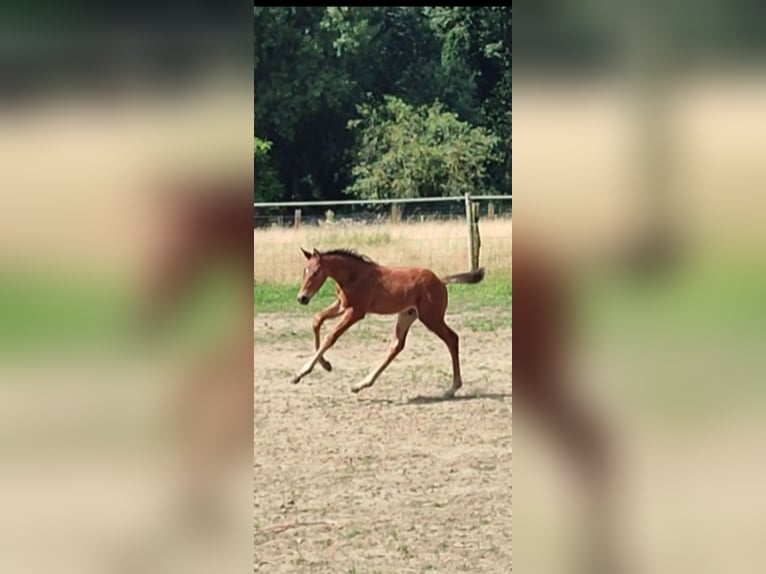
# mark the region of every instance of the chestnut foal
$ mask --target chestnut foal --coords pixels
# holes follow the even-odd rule
[[[451,399],[462,384],[459,360],[459,339],[457,334],[445,324],[444,317],[448,302],[446,285],[450,283],[479,283],[484,277],[484,268],[440,278],[429,269],[411,267],[393,268],[380,265],[370,259],[351,250],[342,249],[320,252],[315,249],[311,253],[300,248],[309,264],[304,271],[304,281],[297,298],[300,304],[306,305],[329,277],[336,282],[336,301],[315,316],[313,324],[315,354],[303,366],[291,382],[296,384],[319,363],[328,372],[333,367],[322,357],[343,333],[369,313],[398,315],[391,347],[384,361],[364,379],[350,388],[355,393],[373,385],[378,377],[404,348],[408,331],[415,320],[419,319],[430,330],[445,342],[451,355],[453,375],[452,384],[443,396]],[[320,345],[320,330],[324,321],[339,316],[340,320],[330,331]]]

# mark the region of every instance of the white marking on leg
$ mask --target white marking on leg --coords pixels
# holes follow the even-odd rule
[[[462,386],[462,380],[458,370],[457,377],[453,378],[452,386],[442,395],[446,398],[453,398],[455,394]]]
[[[351,387],[352,392],[358,392],[365,388],[367,388],[373,385],[377,377],[373,376],[375,374],[369,374],[359,383],[356,384]]]
[[[322,353],[326,351],[325,345],[323,345],[314,355],[311,359],[304,364],[299,371],[299,373],[294,377],[292,381],[294,384],[298,382],[305,376],[311,372],[321,357]]]

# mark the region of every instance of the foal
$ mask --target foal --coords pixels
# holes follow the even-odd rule
[[[416,318],[446,343],[451,355],[453,375],[452,384],[443,396],[450,399],[462,385],[459,360],[459,339],[457,334],[445,324],[444,317],[448,302],[446,283],[478,283],[484,278],[484,268],[440,278],[430,270],[412,267],[394,268],[383,266],[351,250],[339,249],[323,252],[314,249],[312,253],[301,249],[309,264],[304,271],[304,281],[297,298],[299,303],[306,305],[329,277],[336,281],[336,301],[315,316],[313,324],[315,353],[291,381],[296,384],[319,363],[326,370],[331,371],[331,365],[322,356],[346,330],[365,317],[366,313],[398,315],[391,347],[384,361],[362,381],[352,386],[351,390],[356,393],[371,386],[404,347],[408,331]],[[320,329],[324,321],[338,316],[342,317],[320,344]]]

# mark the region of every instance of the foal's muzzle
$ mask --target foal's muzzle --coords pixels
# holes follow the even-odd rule
[[[303,305],[307,305],[310,301],[310,297],[304,294],[302,294],[297,297],[298,302]]]

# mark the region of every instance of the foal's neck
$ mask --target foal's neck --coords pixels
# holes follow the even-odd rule
[[[342,288],[346,284],[354,280],[371,267],[371,264],[339,256],[329,256],[326,262],[328,276],[335,280],[338,285]]]

